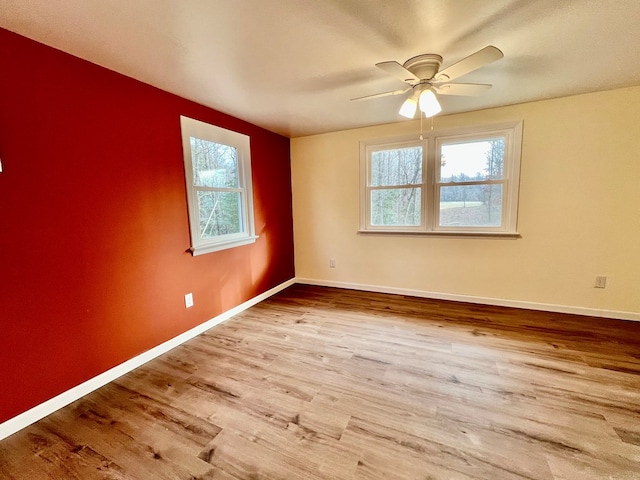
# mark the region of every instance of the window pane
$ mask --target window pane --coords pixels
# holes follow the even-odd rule
[[[190,137],[194,179],[193,180],[195,186],[220,187],[236,188],[239,184],[238,179],[238,156],[236,148],[226,145],[193,137]]]
[[[422,149],[420,146],[388,150],[383,150],[372,152],[371,159],[371,186],[384,186],[401,185],[420,184],[422,181]]]
[[[242,219],[242,208],[241,193],[237,192],[222,192],[198,191],[198,203],[200,219],[200,234],[202,239],[207,239],[222,235],[238,233],[243,232]]]
[[[421,188],[403,188],[399,189],[393,189],[375,190],[371,191],[371,224],[379,226],[415,226],[420,225],[421,192]]]
[[[442,144],[441,149],[440,182],[454,182],[473,181],[503,178],[504,150],[504,138],[495,138],[478,141]]]
[[[439,226],[500,226],[502,214],[502,185],[491,184],[493,185],[475,185],[442,187],[440,191],[440,209]]]

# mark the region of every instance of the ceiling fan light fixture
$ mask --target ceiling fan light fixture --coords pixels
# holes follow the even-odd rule
[[[409,119],[413,119],[415,115],[418,105],[416,99],[412,97],[408,97],[404,102],[401,107],[399,111],[400,115],[401,115]]]
[[[420,110],[424,113],[427,118],[431,117],[441,112],[442,108],[435,95],[432,90],[428,89],[422,91],[419,98],[419,104]]]
[[[360,100],[395,95],[402,95],[412,90],[409,98],[405,100],[400,109],[399,114],[409,119],[413,119],[418,106],[422,114],[428,118],[436,115],[443,110],[436,95],[474,96],[482,94],[490,88],[491,84],[461,83],[451,83],[456,79],[504,57],[502,52],[496,47],[490,45],[439,71],[443,58],[436,54],[422,54],[411,58],[403,64],[393,61],[380,62],[375,64],[378,68],[404,82],[407,86],[403,89],[396,90],[360,97],[352,98],[352,100]]]

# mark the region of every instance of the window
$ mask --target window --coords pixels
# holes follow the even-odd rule
[[[251,172],[250,141],[248,136],[189,118],[181,116],[182,138],[189,213],[192,254],[197,255],[234,247],[255,242]]]
[[[421,140],[404,138],[365,142],[361,142],[361,232],[375,232],[477,235],[517,235],[516,228],[522,122],[515,124],[485,127],[447,132],[433,132]]]

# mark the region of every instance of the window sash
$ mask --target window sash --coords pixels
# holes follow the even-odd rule
[[[241,192],[241,193],[245,192],[245,189],[240,187],[211,187],[195,186],[194,184],[193,189],[197,191],[201,191],[222,192]]]
[[[434,218],[434,231],[444,230],[445,231],[471,231],[474,229],[485,231],[494,231],[498,232],[504,230],[507,212],[505,206],[505,202],[506,180],[499,181],[473,182],[450,182],[436,185],[435,187]],[[502,200],[500,206],[501,215],[500,216],[500,224],[496,226],[487,224],[475,225],[441,225],[442,201],[441,189],[448,187],[483,186],[493,186],[498,185],[502,186]]]
[[[244,200],[242,197],[241,192],[227,192],[229,191],[218,192],[210,190],[205,190],[206,193],[232,193],[236,194],[240,193],[238,204],[235,204],[234,207],[239,209],[238,222],[239,230],[238,232],[224,233],[207,237],[202,227],[202,223],[203,217],[199,215],[202,208],[201,203],[201,196],[198,194],[204,191],[199,189],[196,193],[196,197],[198,204],[198,230],[199,240],[205,242],[213,239],[218,240],[224,238],[224,239],[239,238],[246,236],[245,210]],[[207,217],[207,225],[209,219]]]
[[[372,186],[368,187],[370,190],[381,190],[390,189],[411,188],[423,188],[424,184],[399,184],[395,185],[376,186]]]

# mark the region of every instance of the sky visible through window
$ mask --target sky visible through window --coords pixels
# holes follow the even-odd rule
[[[487,161],[487,156],[492,144],[488,141],[475,141],[455,144],[447,144],[442,146],[442,157],[443,161],[441,167],[440,175],[442,179],[445,179],[462,174],[474,179],[479,172],[483,177],[486,173]]]

